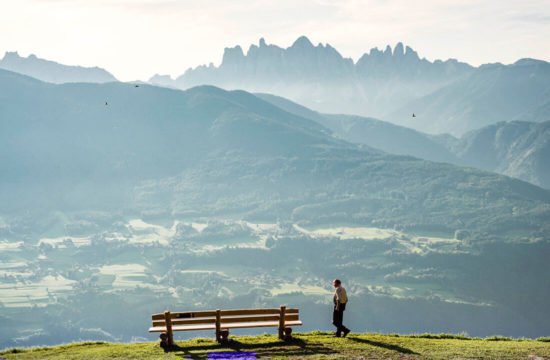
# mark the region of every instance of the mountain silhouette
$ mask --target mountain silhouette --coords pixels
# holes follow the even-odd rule
[[[150,79],[150,83],[184,89],[198,85],[209,84],[228,89],[243,89],[247,91],[269,93],[286,97],[319,111],[334,113],[358,114],[378,117],[395,109],[420,96],[428,94],[446,84],[471,72],[473,68],[467,64],[452,60],[431,62],[420,58],[414,50],[399,43],[393,49],[389,46],[383,51],[374,48],[364,55],[355,63],[352,59],[343,57],[335,48],[328,44],[313,45],[307,37],[301,36],[289,48],[283,48],[269,44],[262,38],[257,45],[251,45],[245,54],[240,46],[225,49],[222,61],[219,67],[211,65],[188,69],[185,73],[173,80],[166,77],[156,76]]]
[[[16,52],[6,52],[4,56],[0,61],[0,69],[3,69],[30,76],[43,81],[53,83],[66,83],[81,82],[102,83],[116,81],[118,80],[105,70],[97,67],[90,68],[78,66],[70,66],[57,63],[56,62],[42,59],[32,54],[27,57],[22,57]]]
[[[550,98],[550,66],[547,62],[533,59],[522,59],[511,65],[491,64],[474,67],[454,59],[430,61],[420,57],[414,49],[401,43],[381,50],[374,48],[359,58],[356,62],[343,56],[329,44],[313,44],[307,37],[301,36],[288,49],[269,44],[262,38],[257,45],[251,45],[246,52],[239,46],[226,48],[220,65],[199,66],[188,70],[176,79],[158,75],[151,78],[150,83],[184,89],[199,85],[208,84],[228,89],[238,89],[281,96],[323,113],[352,114],[381,119],[431,134],[451,133],[456,136],[501,121],[521,120],[526,121],[546,121]]]

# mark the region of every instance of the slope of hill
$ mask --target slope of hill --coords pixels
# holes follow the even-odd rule
[[[332,131],[335,136],[352,143],[361,144],[385,151],[390,154],[407,155],[432,161],[463,164],[451,151],[446,144],[437,141],[431,136],[412,129],[376,119],[350,115],[339,114],[335,115],[318,113],[284,98],[268,94],[255,94],[259,97],[289,112],[318,122]]]
[[[27,57],[22,57],[16,52],[6,52],[4,56],[0,61],[0,69],[3,69],[30,76],[43,81],[53,83],[72,83],[76,82],[103,83],[117,81],[115,77],[104,69],[96,67],[90,68],[78,66],[72,66],[60,64],[55,62],[39,58],[34,55],[30,55]]]
[[[366,53],[355,64],[351,59],[343,57],[338,51],[328,44],[313,45],[309,39],[302,36],[286,49],[267,43],[261,38],[258,45],[251,45],[245,54],[240,46],[225,49],[221,66],[200,66],[194,69],[189,69],[182,75],[172,81],[165,77],[156,76],[150,79],[151,83],[165,86],[170,85],[184,89],[194,86],[208,84],[230,89],[242,89],[254,92],[266,92],[286,97],[319,111],[336,113],[352,113],[373,116],[380,116],[438,88],[471,72],[472,66],[452,60],[431,62],[420,58],[414,50],[399,43],[393,49],[388,46],[383,52],[375,48]]]
[[[331,333],[316,332],[295,334],[293,341],[285,343],[280,341],[273,335],[234,337],[228,345],[219,345],[214,340],[201,338],[177,342],[173,350],[164,354],[157,343],[114,344],[97,342],[79,343],[53,347],[8,350],[0,353],[6,359],[107,359],[118,358],[149,359],[210,358],[228,359],[237,357],[248,358],[333,359],[444,359],[455,358],[512,359],[544,359],[550,357],[550,343],[542,339],[538,341],[523,339],[519,340],[497,337],[482,339],[475,339],[460,335],[426,334],[413,336],[401,335],[363,334],[352,333],[346,338],[335,338]]]
[[[463,78],[453,83],[419,99],[413,101],[385,117],[390,120],[409,127],[433,134],[446,133],[457,135],[501,121],[515,120],[519,118],[530,121],[549,120],[544,112],[548,105],[550,94],[550,63],[543,61],[528,59],[522,59],[511,65],[494,64],[482,66]],[[415,118],[410,117],[412,113],[417,114]]]
[[[531,109],[519,116],[517,120],[524,121],[541,122],[546,121],[550,121],[550,98],[539,106]]]
[[[546,188],[550,188],[550,129],[550,121],[538,123],[517,121],[510,122],[500,122],[468,133],[463,136],[458,144],[454,145],[453,151],[462,159],[470,165],[518,178]]]
[[[284,98],[268,94],[257,94],[257,96],[289,112],[318,122],[328,128],[338,137],[350,142],[369,146],[393,154],[408,155],[432,161],[440,161],[465,166],[471,166],[517,178],[545,188],[550,188],[548,160],[550,140],[548,133],[549,122],[534,123],[517,121],[509,122],[500,122],[465,134],[459,139],[447,134],[436,136],[423,133],[405,127],[374,119],[348,115],[332,115],[318,113]]]

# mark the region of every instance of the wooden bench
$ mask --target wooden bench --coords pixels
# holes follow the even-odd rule
[[[165,348],[173,346],[173,332],[178,331],[215,330],[216,341],[223,343],[228,341],[229,329],[265,327],[277,327],[279,339],[284,340],[291,340],[292,326],[300,326],[302,323],[299,318],[299,310],[291,308],[287,309],[284,305],[279,308],[260,309],[209,310],[205,311],[177,312],[173,313],[166,311],[162,314],[156,314],[152,315],[152,327],[149,328],[149,332],[160,332],[161,343],[161,347]]]

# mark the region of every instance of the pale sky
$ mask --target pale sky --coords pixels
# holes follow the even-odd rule
[[[550,61],[550,0],[429,0],[423,1],[401,0],[182,0],[0,0],[0,51],[16,51],[25,56],[33,53],[40,57],[71,65],[98,66],[105,68],[121,80],[146,80],[155,73],[181,75],[187,68],[207,63],[219,64],[225,47],[240,45],[246,50],[251,43],[257,44],[260,37],[264,37],[267,42],[286,47],[302,34],[308,36],[314,44],[329,43],[344,56],[356,59],[373,47],[382,47],[402,41],[430,60],[454,58],[476,65],[491,62],[510,63],[526,56]]]

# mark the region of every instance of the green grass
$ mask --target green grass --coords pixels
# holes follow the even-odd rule
[[[308,333],[297,333],[293,341],[287,343],[279,341],[274,335],[246,336],[233,337],[231,343],[225,346],[217,344],[213,339],[198,338],[185,341],[177,341],[174,350],[166,354],[156,343],[117,344],[98,342],[77,343],[51,347],[40,347],[24,349],[10,349],[0,352],[0,358],[11,359],[183,359],[206,359],[210,352],[230,352],[234,351],[255,352],[258,358],[331,359],[544,359],[550,358],[550,343],[546,339],[536,340],[495,337],[483,339],[460,335],[438,334],[405,335],[359,334],[351,334],[346,338],[335,338],[329,333],[316,331]]]

